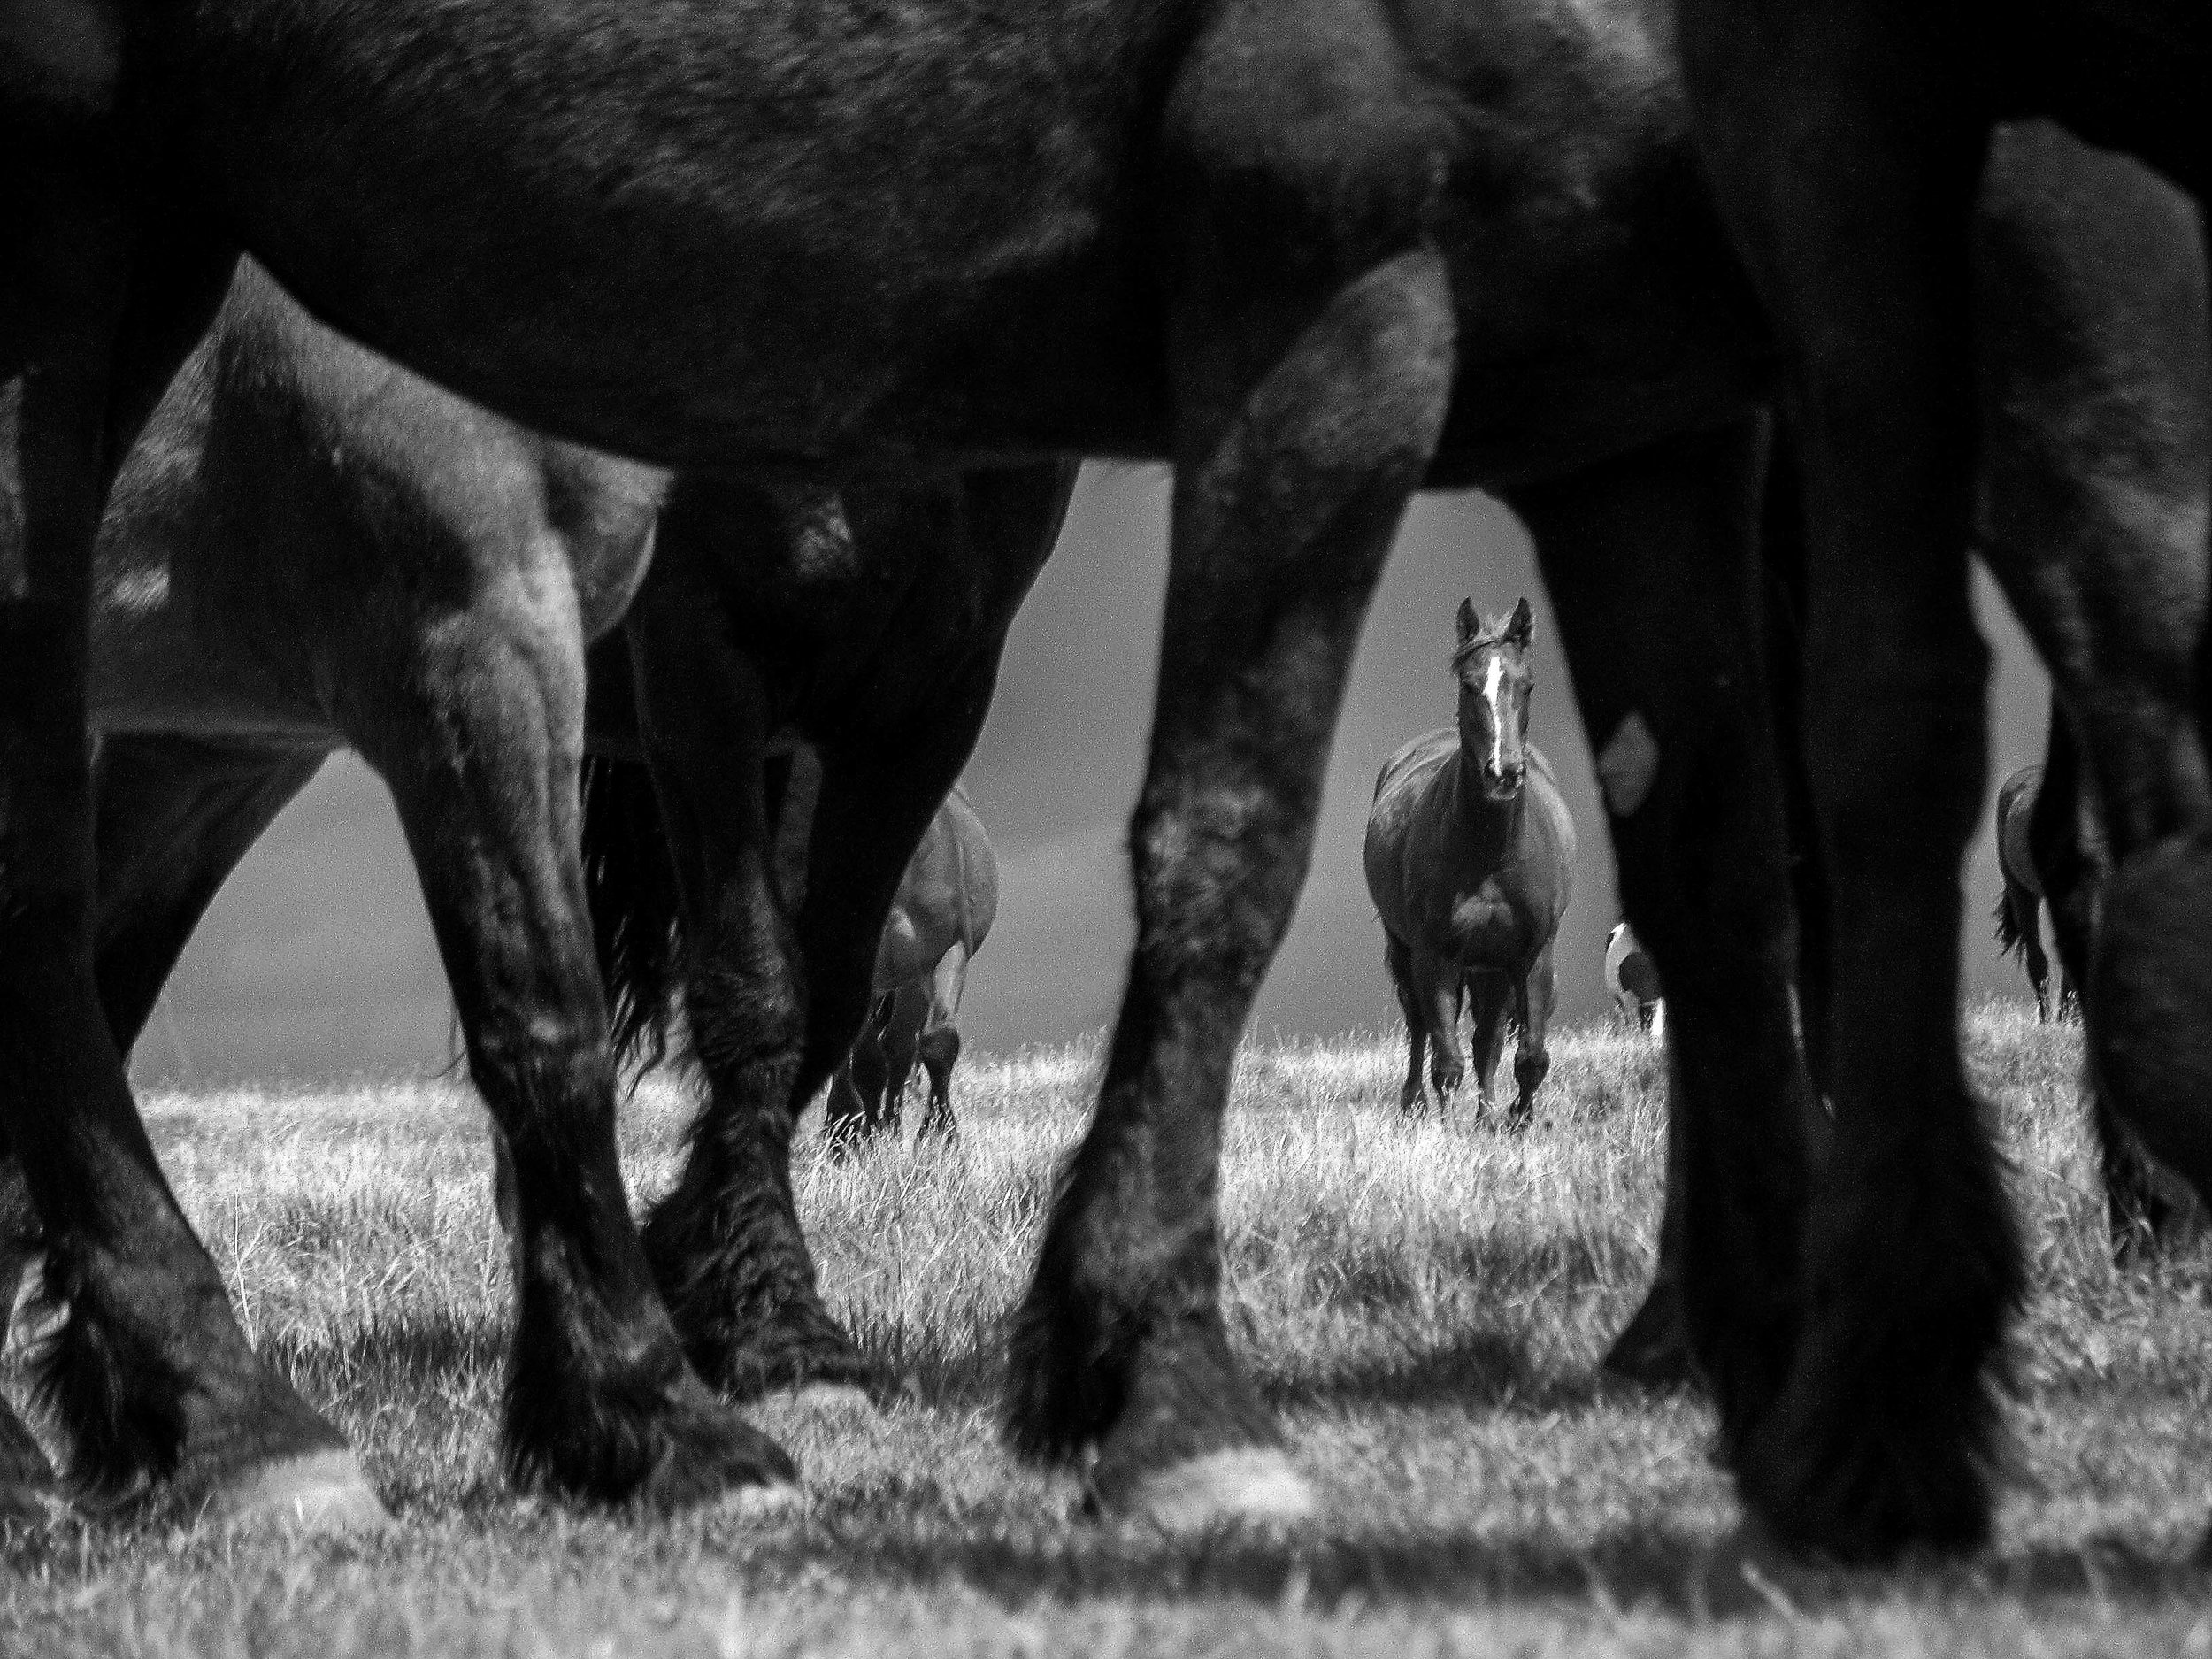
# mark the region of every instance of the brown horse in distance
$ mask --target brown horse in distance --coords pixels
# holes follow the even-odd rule
[[[1533,620],[1525,598],[1507,618],[1482,624],[1469,599],[1459,607],[1453,670],[1458,690],[1458,723],[1409,741],[1384,766],[1378,779],[1363,848],[1367,885],[1386,932],[1386,964],[1409,1031],[1409,1059],[1400,1105],[1410,1110],[1423,1105],[1422,1061],[1425,1042],[1433,1049],[1429,1071],[1440,1107],[1449,1107],[1467,1069],[1457,1033],[1463,1000],[1472,1008],[1477,1118],[1488,1111],[1509,1018],[1517,1030],[1511,1124],[1528,1123],[1549,1063],[1545,1038],[1555,996],[1553,940],[1571,895],[1576,843],[1573,826],[1546,757],[1525,740],[1532,675],[1527,660]]]
[[[990,930],[997,908],[998,869],[990,841],[964,790],[956,784],[910,858],[879,949],[873,979],[876,1002],[849,1059],[833,1078],[826,1104],[825,1130],[833,1146],[850,1148],[885,1131],[896,1132],[907,1079],[918,1057],[926,1072],[930,1091],[918,1133],[949,1137],[956,1132],[949,1079],[962,1048],[956,1018],[969,964]]]

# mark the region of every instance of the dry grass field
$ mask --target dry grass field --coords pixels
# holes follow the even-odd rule
[[[789,1654],[1487,1654],[2212,1653],[2212,1578],[2187,1564],[2212,1507],[2212,1251],[2186,1246],[2147,1272],[2107,1266],[2072,1085],[2078,1037],[1990,1009],[1970,1022],[1975,1070],[1997,1106],[2032,1248],[2034,1299],[2018,1333],[2016,1473],[1992,1557],[1973,1569],[1746,1584],[1710,1569],[1735,1509],[1705,1455],[1709,1419],[1692,1398],[1649,1398],[1596,1382],[1592,1365],[1648,1272],[1660,1157],[1659,1061],[1646,1042],[1609,1030],[1560,1041],[1545,1122],[1524,1135],[1398,1115],[1396,1038],[1252,1050],[1238,1082],[1225,1173],[1228,1317],[1330,1508],[1326,1525],[1293,1539],[1219,1538],[1180,1544],[1080,1518],[1073,1484],[1010,1463],[992,1433],[996,1319],[1019,1288],[1058,1156],[1080,1127],[1091,1055],[1061,1050],[969,1065],[959,1082],[964,1139],[949,1153],[896,1149],[838,1167],[802,1139],[798,1192],[833,1305],[918,1379],[913,1402],[886,1412],[781,1402],[757,1413],[803,1462],[806,1501],[780,1513],[637,1521],[518,1502],[497,1480],[491,1442],[506,1295],[479,1108],[460,1085],[155,1096],[149,1112],[169,1171],[227,1272],[252,1333],[357,1439],[402,1525],[359,1544],[86,1527],[0,1540],[0,1654],[770,1655]],[[655,1084],[628,1114],[626,1143],[641,1190],[666,1180],[683,1108]]]

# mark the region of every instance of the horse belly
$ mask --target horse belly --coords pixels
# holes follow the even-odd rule
[[[1068,447],[1153,447],[1160,403],[1152,270],[1141,218],[1140,149],[1173,58],[1160,18],[1132,0],[1073,0],[1033,40],[951,0],[845,12],[795,0],[578,0],[556,7],[515,0],[430,8],[371,0],[341,18],[334,0],[244,0],[193,11],[164,64],[173,98],[190,101],[183,164],[284,282],[338,326],[484,402],[549,431],[671,465],[748,458],[803,465]]]

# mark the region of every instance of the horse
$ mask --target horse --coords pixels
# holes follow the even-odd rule
[[[146,1144],[87,970],[90,833],[81,690],[90,549],[111,466],[205,319],[242,245],[326,320],[480,402],[550,434],[685,469],[774,466],[794,480],[952,479],[1021,461],[1087,455],[1172,463],[1171,553],[1149,756],[1129,837],[1138,936],[1090,1126],[1064,1176],[1013,1333],[1003,1427],[1018,1453],[1085,1470],[1095,1501],[1174,1526],[1311,1511],[1274,1417],[1235,1360],[1219,1310],[1216,1165],[1233,1052],[1310,858],[1321,771],[1360,621],[1402,506],[1416,488],[1490,488],[1531,529],[1601,766],[1626,911],[1666,975],[1690,1173],[1730,1211],[1725,1240],[1694,1215],[1701,1352],[1735,1457],[1798,1354],[1799,1113],[1810,1094],[1789,996],[1790,883],[1752,593],[1758,481],[1778,357],[1695,163],[1663,0],[1628,0],[1601,15],[1551,0],[1485,13],[1317,0],[1317,11],[1093,0],[1016,33],[943,0],[825,19],[787,0],[582,0],[438,8],[303,0],[196,9],[59,0],[0,18],[12,170],[1,180],[0,373],[12,398],[13,476],[28,486],[0,603],[0,1129],[19,1147],[72,1310],[53,1365],[63,1423],[119,1482],[312,1500],[292,1472],[335,1438],[250,1350]],[[851,1003],[810,996],[798,1063],[775,1025],[750,1075],[825,1079],[875,946],[856,926],[835,947]],[[611,1132],[551,1104],[552,1183],[616,1191]],[[1855,985],[1830,1010],[1839,1050],[1893,1036],[1898,1007]],[[1871,665],[1826,651],[1816,703],[1843,698]],[[1947,1033],[1941,980],[1889,987]],[[988,692],[979,666],[941,688],[949,715]],[[162,1425],[141,1440],[93,1432],[109,1417]],[[33,1478],[0,1459],[0,1490]],[[1881,1423],[1845,1419],[1842,1447]]]
[[[1014,1333],[1005,1427],[1018,1452],[1085,1465],[1098,1501],[1171,1523],[1310,1509],[1273,1417],[1233,1356],[1217,1304],[1214,1165],[1233,1047],[1309,859],[1323,760],[1362,614],[1406,499],[1417,488],[1493,487],[1509,495],[1542,549],[1581,702],[1604,746],[1625,725],[1613,787],[1630,912],[1662,954],[1695,1090],[1802,1092],[1778,950],[1789,921],[1740,521],[1762,449],[1766,344],[1686,149],[1657,0],[1610,50],[1568,60],[1545,4],[1471,36],[1432,5],[1402,16],[1355,6],[1306,27],[1246,9],[1102,1],[1012,37],[941,1],[824,22],[779,0],[420,9],[262,0],[248,12],[62,3],[82,30],[0,20],[16,62],[0,113],[15,137],[0,304],[0,372],[23,411],[11,448],[31,489],[1,601],[0,1125],[22,1154],[69,1315],[49,1371],[83,1463],[115,1481],[320,1502],[294,1475],[336,1439],[248,1348],[145,1144],[86,968],[90,832],[80,703],[89,552],[110,468],[201,326],[242,244],[325,319],[480,403],[560,437],[686,469],[773,465],[797,479],[949,478],[1085,453],[1173,463],[1178,488],[1153,741],[1131,839],[1139,940],[1090,1129],[1065,1173]],[[535,1106],[552,1185],[618,1194],[606,1114]],[[1686,810],[1731,879],[1718,911],[1663,856]],[[813,995],[791,1079],[826,1075],[842,1009]],[[939,684],[940,710],[973,708],[988,677],[976,664]],[[1675,772],[1718,765],[1746,786],[1692,803]],[[1709,642],[1708,674],[1676,675],[1674,622]],[[874,934],[841,941],[864,1012]],[[89,1434],[104,1414],[167,1426],[142,1440]],[[677,700],[674,678],[639,696],[649,732]],[[710,1484],[720,1452],[657,1443]],[[781,1027],[731,1062],[788,1055]],[[1293,120],[1282,86],[1310,89]]]
[[[996,917],[998,872],[991,843],[964,789],[956,785],[910,858],[879,949],[872,984],[877,1001],[849,1059],[833,1079],[825,1110],[825,1133],[833,1147],[849,1150],[885,1130],[896,1131],[908,1077],[918,1056],[928,1077],[929,1096],[918,1133],[950,1138],[956,1131],[949,1094],[950,1074],[962,1049],[956,1018],[969,964]]]
[[[2032,763],[2016,771],[1999,789],[1995,809],[1995,833],[2002,890],[1993,914],[2001,954],[2018,951],[2034,994],[2039,1023],[2048,1019],[2048,963],[2039,933],[2043,892],[2035,865],[2030,830],[2039,796],[2044,768]],[[2062,960],[2058,1011],[2062,1021],[2078,1004],[2076,982]]]
[[[1466,1071],[1457,1032],[1463,1001],[1472,1009],[1477,1120],[1487,1113],[1509,1016],[1517,1030],[1511,1125],[1526,1124],[1549,1064],[1545,1033],[1555,1000],[1554,939],[1571,893],[1576,834],[1548,759],[1525,739],[1533,676],[1526,658],[1534,624],[1525,597],[1508,618],[1482,623],[1469,598],[1459,607],[1452,667],[1458,689],[1458,724],[1416,738],[1398,750],[1380,771],[1367,825],[1363,858],[1367,885],[1386,931],[1387,967],[1409,1032],[1409,1060],[1399,1104],[1409,1111],[1422,1108],[1424,1044],[1434,1046],[1430,1074],[1440,1108],[1448,1108]]]
[[[1968,608],[1963,554],[1971,534],[2047,662],[2094,787],[2114,864],[2102,887],[2085,1024],[2100,1081],[2154,1152],[2204,1191],[2212,1166],[2201,1103],[2212,1081],[2212,959],[2200,944],[2212,917],[2212,804],[2202,729],[2203,418],[2169,365],[2203,360],[2202,277],[2176,280],[2169,248],[2202,238],[2186,211],[2154,204],[2089,257],[2036,265],[2011,226],[1976,213],[1977,194],[2018,181],[1989,150],[1995,124],[2041,116],[2158,168],[2202,208],[2212,170],[2199,100],[2212,59],[2212,19],[2177,0],[2062,0],[2026,10],[1682,0],[1679,34],[1698,147],[1791,367],[1787,394],[1801,412],[1819,611],[1808,647],[1818,695],[1809,738],[1836,892],[1838,1014],[1834,1075],[1839,1144],[1808,1229],[1808,1320],[1788,1382],[1761,1409],[1740,1486],[1778,1538],[1847,1559],[1884,1559],[1908,1547],[1970,1551],[1988,1536],[1997,1425],[1988,1367],[2022,1284],[2019,1246],[1948,1017],[1957,991],[1956,883],[1985,767],[1983,651]],[[2096,352],[2084,273],[2135,285],[2188,344],[2180,359]],[[1851,698],[1829,676],[1848,657],[1859,664]]]
[[[96,557],[89,678],[99,869],[96,970],[106,1022],[127,1052],[204,907],[255,839],[337,746],[356,748],[390,785],[422,881],[478,1087],[493,1110],[505,1172],[519,1102],[558,1088],[611,1093],[614,1070],[577,846],[579,750],[642,756],[627,647],[614,625],[644,586],[664,501],[681,505],[658,551],[665,583],[740,563],[755,611],[783,607],[777,680],[818,666],[796,641],[827,619],[871,639],[876,716],[893,731],[912,704],[896,639],[956,662],[994,612],[958,580],[971,565],[1033,572],[1056,531],[1067,480],[1054,472],[1039,519],[997,528],[920,492],[848,492],[852,509],[818,491],[687,480],[539,436],[464,403],[316,325],[253,266],[242,265],[220,313],[121,470]],[[773,1156],[747,1170],[739,1198],[763,1192],[748,1258],[677,1248],[652,1264],[672,1283],[712,1282],[748,1316],[748,1340],[733,1348],[680,1322],[676,1335],[730,1394],[812,1381],[880,1380],[822,1305]],[[612,1405],[587,1386],[549,1408],[529,1387],[603,1369],[588,1324],[520,1321],[502,1438],[515,1478],[588,1497],[683,1502],[649,1464],[608,1465],[604,1440],[652,1425],[591,1421]],[[0,1269],[11,1291],[37,1240],[18,1163],[0,1160]],[[720,963],[715,986],[741,999],[759,981],[788,1000],[794,964],[771,956]],[[699,812],[692,831],[723,857],[748,856],[742,817]],[[523,1302],[575,1294],[529,1252],[517,1255]],[[814,861],[833,887],[884,861],[871,841],[864,861],[827,848]],[[737,1440],[761,1474],[788,1479],[788,1460],[764,1439]],[[687,1366],[678,1369],[675,1399],[720,1422]],[[726,770],[744,757],[710,744],[680,767]],[[520,1179],[502,1185],[518,1238],[529,1222]],[[703,1111],[726,1138],[741,1103],[718,1096]],[[588,680],[584,644],[605,635]]]
[[[1617,922],[1609,932],[1604,958],[1605,986],[1623,1019],[1634,1021],[1640,1029],[1655,1041],[1663,1041],[1665,1024],[1663,994],[1655,966],[1637,941],[1628,922]]]

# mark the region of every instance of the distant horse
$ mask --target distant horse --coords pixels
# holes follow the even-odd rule
[[[2044,890],[2036,869],[2031,834],[2043,775],[2042,765],[2032,764],[2017,769],[2001,786],[1996,800],[1995,824],[1999,867],[2003,887],[1994,914],[2001,954],[2018,950],[2033,991],[2039,1021],[2048,1018],[2047,964],[2039,927]],[[2075,980],[2062,960],[2059,1011],[2062,1020],[2078,998]]]
[[[1458,724],[1408,742],[1381,770],[1369,818],[1363,853],[1367,885],[1386,931],[1386,965],[1409,1029],[1409,1060],[1400,1105],[1410,1110],[1424,1105],[1422,1064],[1425,1044],[1433,1047],[1429,1072],[1440,1106],[1448,1106],[1466,1071],[1457,1031],[1463,997],[1472,1009],[1477,1118],[1488,1110],[1509,1016],[1517,1030],[1512,1124],[1527,1123],[1549,1064],[1545,1032],[1555,1003],[1554,937],[1570,897],[1576,845],[1573,826],[1547,759],[1525,739],[1533,675],[1527,660],[1533,620],[1525,598],[1507,619],[1481,624],[1470,599],[1460,605],[1452,667],[1458,687]]]
[[[849,1059],[833,1079],[825,1110],[825,1131],[833,1146],[849,1148],[887,1129],[896,1133],[907,1079],[918,1056],[927,1073],[930,1094],[918,1133],[949,1137],[956,1131],[949,1095],[949,1077],[962,1048],[956,1019],[969,963],[983,943],[995,917],[999,872],[990,841],[964,789],[956,784],[910,861],[879,949],[873,982],[877,1001]]]
[[[1665,1020],[1663,995],[1655,965],[1636,939],[1628,923],[1620,921],[1609,933],[1604,959],[1605,985],[1622,1017],[1635,1019],[1640,1029],[1656,1039],[1663,1038]]]
[[[315,325],[250,265],[121,472],[98,548],[90,674],[100,872],[96,972],[105,1018],[127,1051],[204,909],[255,839],[336,746],[357,748],[390,786],[413,854],[496,1144],[517,1154],[510,1216],[525,1240],[547,1226],[545,1175],[521,1103],[560,1091],[611,1115],[614,1073],[578,849],[577,766],[582,746],[634,759],[651,750],[676,788],[700,776],[683,823],[698,855],[744,868],[761,856],[746,796],[763,786],[746,734],[795,702],[820,704],[855,677],[823,632],[864,663],[868,686],[821,748],[847,804],[809,815],[819,885],[849,911],[905,864],[906,792],[964,759],[981,707],[938,705],[942,684],[987,661],[1057,526],[1068,474],[1049,465],[1037,480],[827,492],[665,474],[531,434],[430,386]],[[872,1369],[820,1304],[780,1160],[795,1064],[748,1098],[714,1071],[685,1186],[653,1215],[653,1271],[681,1293],[664,1392],[595,1394],[595,1316],[545,1319],[575,1299],[612,1295],[633,1305],[645,1332],[669,1330],[649,1282],[602,1285],[542,1248],[517,1250],[520,1318],[503,1432],[516,1475],[591,1496],[680,1502],[730,1478],[787,1478],[781,1452],[715,1407],[673,1346],[733,1394],[803,1380],[873,1380]],[[720,904],[695,955],[710,986],[691,1023],[710,1033],[809,1000],[773,895],[753,890],[754,911]],[[35,1233],[17,1164],[0,1161],[0,1270],[11,1287]],[[701,590],[733,581],[763,643],[751,651]],[[746,1216],[741,1253],[715,1217],[691,1225],[684,1199]],[[611,635],[586,675],[585,640],[607,632],[633,598],[634,642]],[[865,959],[856,995],[819,969],[822,1000],[865,1007]],[[883,733],[901,748],[895,767],[849,758]],[[600,1233],[629,1227],[617,1185],[611,1214],[570,1218]],[[643,721],[637,690],[679,681]],[[703,665],[685,643],[703,633],[711,650]]]

